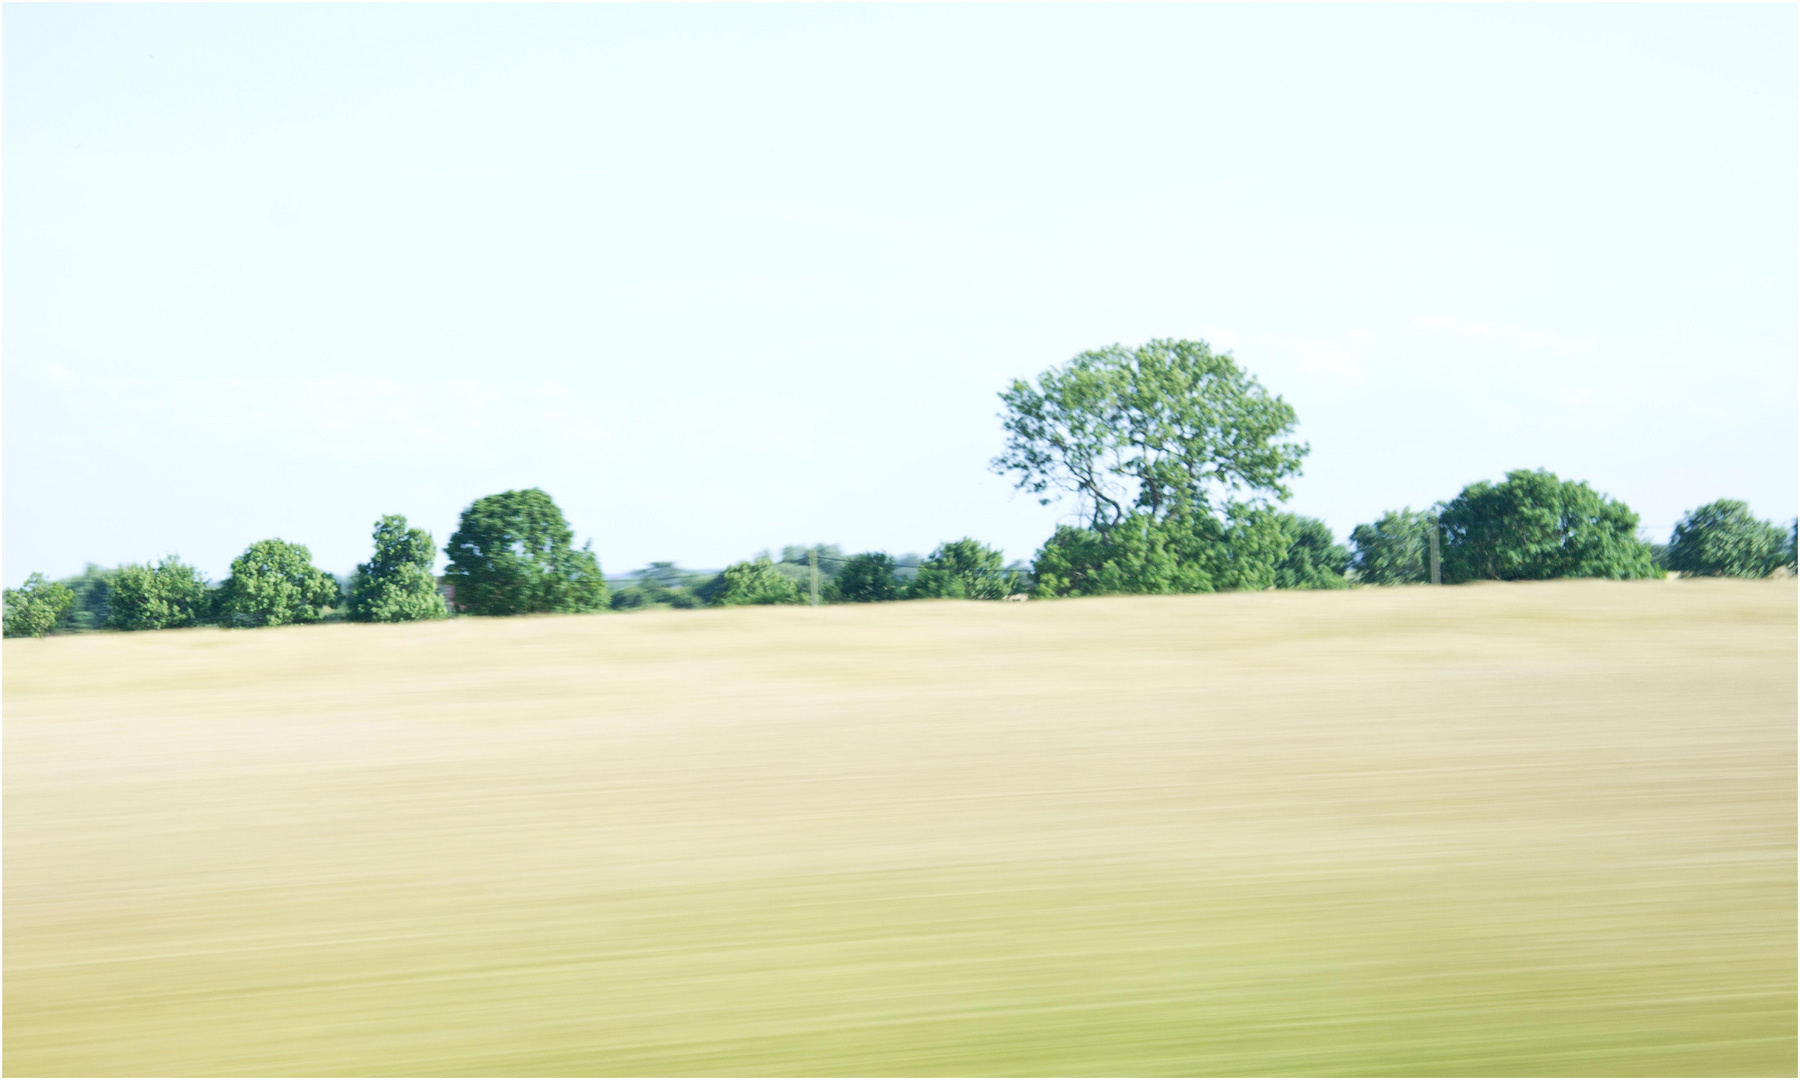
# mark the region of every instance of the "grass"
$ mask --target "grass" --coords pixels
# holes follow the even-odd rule
[[[1686,581],[1552,584],[991,604],[933,603],[70,637],[4,645],[4,1067],[9,1074],[1794,1074],[1796,1067],[1796,593],[1791,583]]]

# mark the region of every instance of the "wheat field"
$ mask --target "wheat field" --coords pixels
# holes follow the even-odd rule
[[[4,1068],[9,1075],[406,1074],[1792,1074],[1796,1071],[1796,592],[1791,582],[1562,583],[986,604],[950,602],[148,633],[8,641],[4,648]]]

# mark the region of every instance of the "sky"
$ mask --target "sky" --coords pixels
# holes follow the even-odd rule
[[[1546,468],[1626,501],[1658,540],[1685,511],[1726,496],[1783,523],[1796,515],[1800,296],[1800,32],[1795,5],[1239,6],[6,5],[0,9],[0,310],[4,583],[177,554],[217,580],[248,544],[273,536],[308,545],[318,566],[342,574],[369,557],[375,519],[400,512],[444,542],[475,497],[542,486],[613,574],[659,560],[712,569],[788,543],[916,553],[967,534],[1027,560],[1073,506],[1042,507],[987,467],[1002,447],[998,392],[1089,349],[1169,337],[1208,340],[1294,406],[1310,452],[1288,508],[1323,519],[1340,538],[1389,509],[1422,507],[1516,468]]]

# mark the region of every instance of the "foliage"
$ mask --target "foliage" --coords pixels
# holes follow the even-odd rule
[[[194,626],[205,620],[208,613],[209,600],[206,582],[198,570],[170,555],[154,566],[129,564],[119,567],[111,582],[106,626],[126,631],[153,630]]]
[[[1723,499],[1689,512],[1675,525],[1666,554],[1666,567],[1686,575],[1757,578],[1766,576],[1791,560],[1788,532],[1773,524],[1753,517],[1745,502]]]
[[[1346,589],[1350,583],[1345,574],[1350,562],[1350,552],[1338,543],[1327,525],[1316,519],[1282,513],[1280,517],[1283,531],[1290,539],[1286,554],[1275,570],[1274,583],[1278,589]]]
[[[1351,541],[1354,551],[1350,566],[1360,583],[1374,585],[1395,585],[1424,583],[1429,580],[1428,531],[1430,527],[1429,514],[1405,508],[1399,511],[1389,511],[1372,524],[1358,525],[1351,531]]]
[[[894,601],[903,598],[903,585],[896,575],[894,558],[882,552],[866,552],[851,557],[837,570],[835,581],[840,598],[844,601],[861,603]]]
[[[780,560],[775,563],[776,570],[793,580],[805,599],[810,599],[813,567],[810,557],[816,555],[819,580],[819,597],[822,604],[840,602],[841,593],[835,582],[836,571],[847,561],[839,545],[819,543],[812,545],[789,545],[784,547]]]
[[[506,492],[478,499],[462,512],[459,528],[452,534],[445,553],[450,557],[444,580],[453,587],[456,607],[476,615],[510,615],[547,612],[586,612],[604,609],[607,602],[606,585],[590,543],[578,551],[571,547],[573,533],[548,493],[536,488]]]
[[[907,596],[914,599],[932,598],[951,599],[998,600],[1019,590],[1018,574],[1004,570],[1002,553],[966,537],[959,540],[940,544],[921,565],[917,575],[908,585]]]
[[[41,637],[56,629],[76,604],[75,593],[65,585],[47,581],[42,574],[33,572],[20,589],[5,589],[1,595],[4,603],[3,630],[4,637]]]
[[[340,602],[339,584],[328,574],[311,566],[309,550],[304,545],[292,544],[276,538],[255,543],[231,564],[231,575],[220,588],[217,602],[219,624],[238,627],[274,626],[319,621],[325,609]]]
[[[1439,520],[1443,530],[1442,575],[1446,584],[1477,580],[1537,580],[1574,577],[1624,579],[1660,576],[1649,547],[1635,536],[1639,516],[1623,503],[1595,492],[1584,483],[1562,480],[1543,469],[1510,471],[1502,484],[1483,481],[1467,487],[1445,506]]]
[[[1280,440],[1294,431],[1296,414],[1279,396],[1270,394],[1226,353],[1216,355],[1204,341],[1154,340],[1134,351],[1118,346],[1082,353],[1066,364],[1040,374],[1036,385],[1017,379],[1001,396],[1007,449],[990,464],[996,473],[1017,474],[1016,487],[1040,496],[1052,491],[1075,495],[1088,526],[1105,536],[1137,515],[1152,521],[1223,513],[1236,503],[1237,492],[1249,492],[1251,503],[1290,495],[1284,481],[1297,473],[1308,446]]]
[[[1242,505],[1229,509],[1224,522],[1209,514],[1173,515],[1159,520],[1144,512],[1127,516],[1105,535],[1095,528],[1062,526],[1038,553],[1032,565],[1037,579],[1034,595],[1047,597],[1122,594],[1202,593],[1238,589],[1263,589],[1272,586],[1293,542],[1282,515]]]
[[[653,562],[637,573],[630,584],[611,591],[610,607],[614,610],[629,610],[654,607],[695,608],[703,602],[697,594],[697,589],[707,581],[706,575],[677,567],[674,562]]]
[[[395,622],[442,618],[449,614],[431,569],[436,553],[433,537],[423,529],[409,528],[404,515],[383,515],[373,530],[374,553],[370,562],[358,565],[350,587],[349,617],[359,622]]]
[[[75,604],[66,616],[60,629],[78,632],[98,630],[107,624],[112,581],[117,571],[89,562],[80,575],[63,579],[59,582],[70,589],[75,597]]]
[[[789,577],[779,572],[767,555],[759,555],[754,560],[731,565],[722,572],[715,587],[709,593],[709,602],[715,606],[797,604],[806,602],[797,584]]]

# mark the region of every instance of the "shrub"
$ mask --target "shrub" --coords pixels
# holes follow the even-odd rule
[[[431,570],[436,552],[432,536],[423,530],[408,527],[403,515],[385,515],[376,523],[373,534],[374,553],[370,562],[359,565],[350,590],[349,617],[355,621],[382,622],[411,621],[446,617],[448,611]]]
[[[1577,577],[1624,579],[1660,576],[1649,547],[1635,535],[1639,516],[1623,503],[1593,491],[1584,483],[1560,480],[1547,470],[1516,470],[1498,485],[1483,481],[1469,486],[1446,505],[1439,520],[1443,530],[1442,575],[1446,584],[1475,580],[1536,580]]]
[[[67,586],[47,581],[42,574],[33,572],[19,589],[4,589],[3,633],[5,637],[41,637],[56,629],[75,604],[75,595]]]
[[[1665,557],[1667,568],[1686,575],[1757,578],[1766,576],[1790,561],[1788,532],[1771,523],[1754,518],[1743,501],[1723,499],[1691,511],[1675,525]]]
[[[895,571],[895,563],[892,557],[883,552],[867,552],[856,555],[845,561],[836,574],[837,591],[842,601],[862,603],[895,601],[903,597],[903,587]]]
[[[1132,514],[1104,533],[1092,528],[1061,527],[1037,554],[1033,564],[1039,596],[1200,593],[1238,589],[1262,589],[1273,585],[1293,543],[1280,515],[1246,506],[1233,506],[1223,522],[1211,515],[1175,515],[1157,521],[1146,514]]]
[[[197,569],[169,555],[155,566],[127,564],[119,568],[111,582],[106,625],[125,631],[152,630],[195,626],[206,618],[209,599],[206,582]]]
[[[1350,534],[1354,552],[1349,566],[1360,583],[1374,585],[1398,585],[1423,583],[1429,579],[1428,530],[1431,526],[1427,514],[1406,509],[1389,511],[1372,524],[1358,525]]]
[[[741,562],[727,567],[708,591],[708,602],[716,606],[795,604],[805,602],[800,589],[792,579],[780,573],[765,554],[749,562]]]
[[[998,600],[1019,590],[1018,574],[1004,570],[1002,553],[970,538],[940,544],[923,562],[917,574],[908,586],[907,597],[917,599],[930,598],[953,599]]]
[[[1283,530],[1290,538],[1286,554],[1275,569],[1274,584],[1279,589],[1346,589],[1350,583],[1345,574],[1350,562],[1350,551],[1337,543],[1328,526],[1316,519],[1285,514],[1281,516]]]
[[[256,542],[232,563],[232,572],[219,591],[217,599],[219,623],[236,627],[274,626],[319,621],[325,609],[340,602],[338,583],[328,574],[311,566],[309,550],[303,545],[289,543],[277,538]]]

